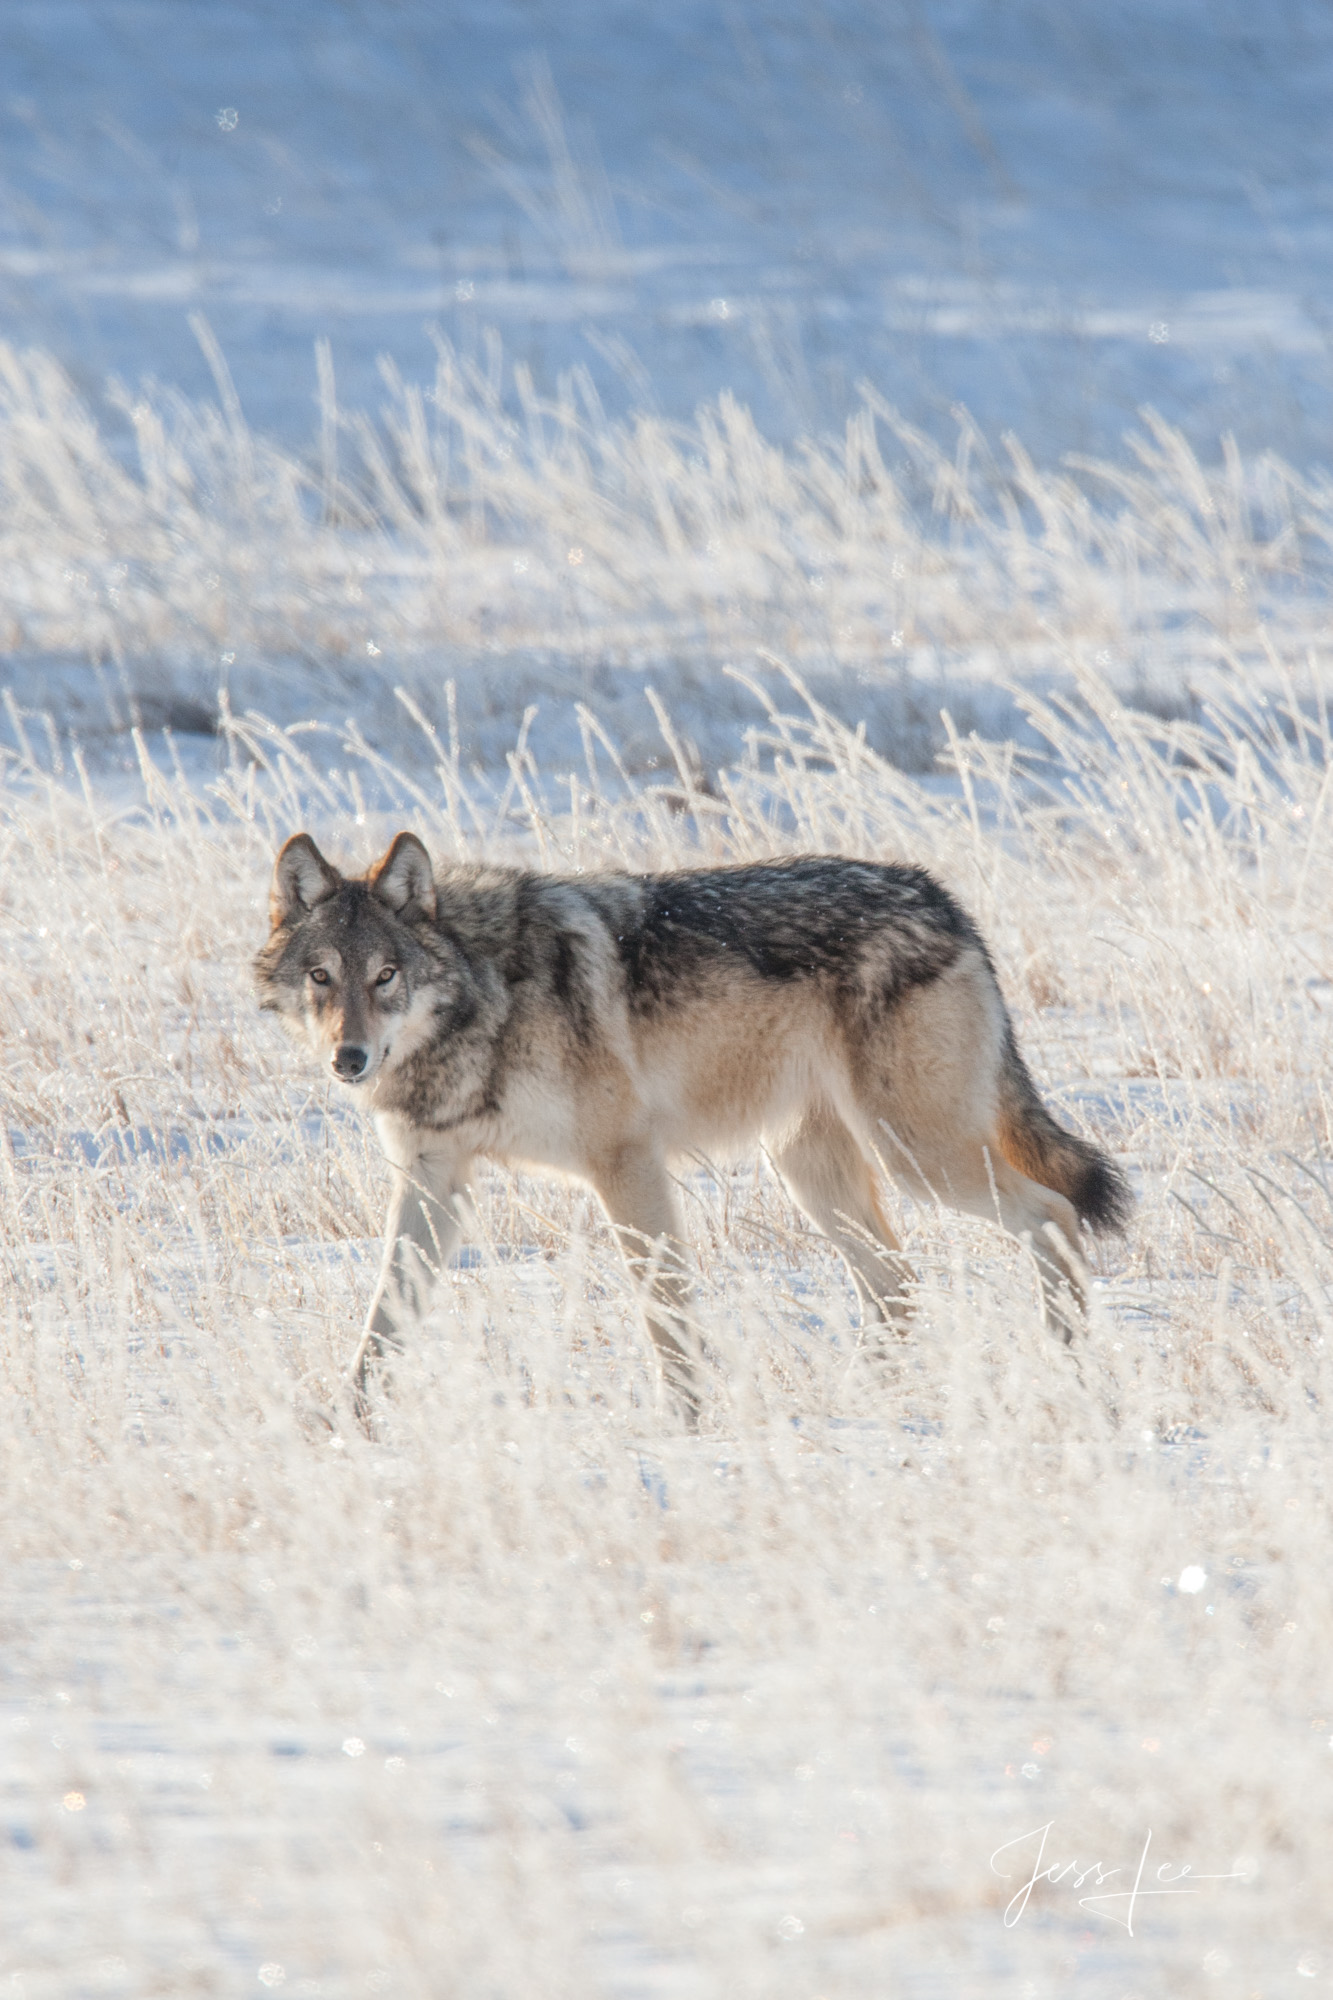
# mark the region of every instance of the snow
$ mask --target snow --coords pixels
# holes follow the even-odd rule
[[[1304,898],[1330,864],[1322,719],[1159,721],[1101,691],[1095,712],[1038,711],[1052,765],[960,740],[953,787],[915,782],[827,719],[778,718],[784,757],[750,760],[685,814],[652,777],[546,804],[535,783],[480,823],[465,783],[354,808],[391,771],[349,736],[330,765],[301,762],[310,736],[237,732],[216,780],[151,769],[139,801],[96,775],[76,790],[10,758],[0,799],[7,921],[22,943],[3,1004],[10,1142],[0,1158],[0,1237],[10,1282],[0,1355],[6,1649],[0,1675],[0,1820],[13,1887],[0,1962],[24,1995],[363,1991],[646,1995],[892,1991],[914,1996],[1124,1991],[1234,1973],[1236,1989],[1322,1962],[1328,1608],[1317,1582],[1326,1511],[1329,1286],[1326,978]],[[1039,1325],[1030,1259],[984,1224],[896,1199],[896,1225],[920,1281],[913,1339],[879,1366],[858,1351],[857,1307],[844,1267],[795,1217],[765,1162],[696,1168],[683,1182],[710,1362],[703,1436],[684,1439],[656,1403],[627,1278],[587,1195],[516,1175],[480,1179],[474,1241],[365,1436],[336,1386],[372,1273],[384,1177],[372,1137],[254,1016],[243,966],[260,933],[272,843],[298,819],[370,851],[406,816],[438,852],[541,853],[567,867],[815,847],[916,856],[957,887],[986,928],[1027,1049],[1053,1100],[1097,1131],[1132,1173],[1141,1208],[1130,1244],[1100,1254],[1088,1341],[1071,1357]],[[1134,1869],[1148,1839],[1154,1866],[1195,1871],[1198,1900],[1091,1908],[1074,1891],[1080,1872]],[[1053,1870],[1011,1916],[1042,1827]]]
[[[315,426],[314,340],[328,337],[344,401],[373,406],[382,350],[415,380],[431,372],[430,322],[471,355],[489,325],[549,391],[560,368],[586,362],[612,408],[648,400],[675,418],[730,387],[774,437],[842,425],[862,376],[938,437],[961,400],[989,433],[1012,428],[1043,464],[1069,449],[1109,451],[1146,401],[1209,451],[1222,431],[1305,464],[1330,458],[1327,334],[1333,287],[1326,107],[1333,81],[1333,25],[1309,0],[1263,10],[1202,0],[1017,0],[999,12],[975,0],[869,8],[841,0],[636,8],[602,0],[552,11],[519,4],[176,5],[170,0],[9,0],[0,29],[5,87],[0,122],[0,296],[10,337],[51,349],[90,391],[110,372],[212,393],[186,314],[208,314],[255,428],[304,445]]]
[[[1282,1992],[1329,1975],[1328,1445],[1330,1288],[1328,592],[1331,16],[1315,5],[943,0],[708,6],[10,0],[0,14],[0,902],[7,944],[0,1113],[0,1984],[23,2000],[168,1994],[779,2000]],[[479,1180],[476,1230],[367,1436],[338,1388],[373,1273],[385,1178],[373,1135],[255,1013],[247,982],[276,842],[306,824],[339,860],[364,862],[409,823],[437,854],[641,868],[809,849],[916,859],[946,879],[980,920],[1047,1101],[1116,1152],[1140,1200],[1130,1241],[1098,1250],[1088,1340],[1069,1356],[1041,1328],[1030,1258],[987,1227],[892,1197],[919,1288],[912,1339],[872,1368],[844,1266],[799,1220],[767,1162],[693,1163],[682,1179],[709,1365],[703,1435],[685,1439],[655,1400],[642,1322],[592,1197],[517,1174]],[[1150,1866],[1210,1879],[1195,1899],[1091,1910],[1078,1896],[1131,1883],[1148,1839]],[[1051,1869],[1010,1922],[1044,1827]]]

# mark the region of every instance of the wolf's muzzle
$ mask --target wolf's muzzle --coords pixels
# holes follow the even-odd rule
[[[363,1074],[367,1066],[368,1054],[366,1049],[358,1045],[342,1044],[335,1051],[332,1058],[332,1066],[336,1075],[343,1081],[354,1081]]]

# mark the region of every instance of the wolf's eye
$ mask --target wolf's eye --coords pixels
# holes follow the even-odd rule
[[[316,986],[327,986],[330,982],[330,976],[327,970],[321,967],[315,967],[310,970],[310,978]]]
[[[397,976],[398,968],[393,966],[387,966],[382,969],[375,982],[376,986],[380,988],[387,987]]]

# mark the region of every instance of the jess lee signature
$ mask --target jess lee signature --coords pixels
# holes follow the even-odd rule
[[[1102,1893],[1101,1885],[1115,1876],[1126,1877],[1127,1867],[1107,1867],[1102,1861],[1054,1860],[1043,1866],[1053,1820],[999,1846],[990,1858],[992,1872],[1011,1880],[1016,1870],[998,1864],[1003,1856],[1023,1861],[1015,1852],[1027,1843],[1037,1842],[1029,1872],[1004,1909],[1004,1926],[1011,1928],[1021,1920],[1037,1883],[1065,1884],[1077,1891],[1091,1880],[1098,1893],[1078,1896],[1079,1906],[1113,1922],[1123,1924],[1132,1937],[1136,1906],[1142,1898],[1202,1894],[1201,1883],[1248,1878],[1250,1870],[1242,1867],[1221,1874],[1196,1873],[1190,1864],[1160,1863],[1149,1876],[1148,1859],[1153,1837],[1149,1828],[1138,1857],[1132,1886]]]

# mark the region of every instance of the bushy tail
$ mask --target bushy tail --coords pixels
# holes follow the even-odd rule
[[[1006,1160],[1029,1178],[1065,1196],[1085,1223],[1097,1233],[1120,1232],[1126,1227],[1134,1201],[1123,1173],[1100,1148],[1060,1126],[1043,1103],[1010,1030],[1006,1037],[1000,1088],[999,1141]]]

